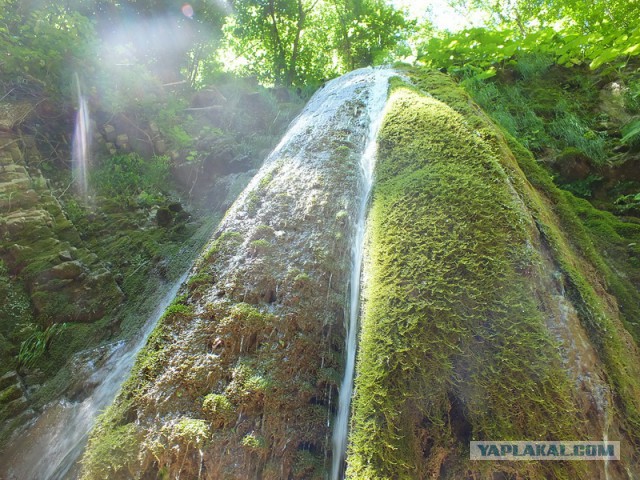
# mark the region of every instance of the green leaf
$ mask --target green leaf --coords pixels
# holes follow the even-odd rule
[[[640,44],[634,44],[626,49],[623,53],[629,55],[635,55],[637,51],[638,53],[640,50]]]

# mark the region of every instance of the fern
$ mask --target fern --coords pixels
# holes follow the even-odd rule
[[[30,367],[34,366],[37,362],[46,352],[53,338],[63,332],[67,327],[68,323],[52,324],[44,329],[31,324],[24,328],[31,331],[28,337],[21,343],[20,350],[18,354],[18,362],[20,366]]]

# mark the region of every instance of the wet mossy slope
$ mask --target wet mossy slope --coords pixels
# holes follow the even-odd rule
[[[335,409],[335,394],[343,368],[344,314],[350,263],[349,241],[354,229],[360,186],[358,163],[367,135],[366,105],[369,95],[368,74],[355,72],[336,86],[329,83],[321,92],[325,99],[300,117],[278,152],[269,158],[249,186],[229,210],[205,253],[200,257],[182,295],[170,307],[151,336],[116,401],[97,422],[83,460],[85,479],[176,478],[239,479],[322,479],[331,459],[329,421]]]
[[[567,199],[553,185],[528,152],[497,129],[453,82],[442,74],[413,72],[414,87],[396,80],[379,138],[378,163],[371,212],[361,335],[347,473],[350,479],[495,478],[496,471],[514,478],[604,478],[603,464],[596,462],[469,462],[470,440],[596,440],[605,437],[622,442],[623,461],[607,467],[609,478],[625,478],[624,470],[640,475],[636,453],[640,415],[640,358],[636,344],[623,324],[608,281],[613,275],[596,251]]]

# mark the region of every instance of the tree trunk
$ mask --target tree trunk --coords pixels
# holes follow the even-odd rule
[[[275,83],[282,84],[284,73],[286,70],[286,57],[282,41],[279,34],[275,10],[274,0],[269,0],[269,11],[268,13],[271,20],[271,24],[272,36],[274,44],[273,53],[273,60]]]
[[[297,68],[297,60],[299,53],[301,36],[307,11],[306,13],[303,8],[302,0],[297,0],[298,12],[298,17],[296,27],[297,27],[296,34],[293,45],[291,59],[289,63],[285,80],[285,86],[291,86],[296,78]]]

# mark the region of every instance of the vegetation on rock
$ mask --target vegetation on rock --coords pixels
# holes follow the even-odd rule
[[[480,439],[621,439],[623,461],[607,467],[611,479],[640,474],[640,168],[640,11],[638,2],[594,0],[448,0],[459,11],[480,13],[485,25],[449,32],[384,0],[238,0],[231,3],[122,0],[41,2],[0,0],[0,327],[0,446],[46,404],[71,392],[77,352],[136,335],[162,289],[180,276],[203,246],[194,271],[153,332],[115,403],[99,418],[83,460],[84,478],[323,478],[331,452],[328,441],[343,364],[344,313],[358,176],[357,157],[364,135],[366,101],[359,89],[340,111],[338,125],[319,131],[311,119],[306,135],[255,174],[303,103],[328,80],[355,68],[400,60],[397,70],[381,135],[369,229],[360,346],[347,470],[347,478],[596,478],[602,466],[593,462],[522,462],[477,465],[468,460],[468,441]],[[78,191],[72,149],[81,96],[88,108],[89,174],[87,196]],[[207,236],[222,218],[222,227],[207,244]]]
[[[547,197],[562,196],[546,177],[545,189],[533,190],[517,161],[523,162],[526,175],[546,176],[540,169],[530,172],[530,159],[520,146],[515,159],[501,133],[472,106],[464,93],[439,74],[423,73],[415,77],[415,84],[433,97],[397,81],[379,139],[377,181],[372,204],[368,283],[365,287],[362,327],[347,478],[458,478],[467,471],[516,473],[531,478],[593,478],[587,466],[574,463],[543,462],[528,464],[478,466],[468,461],[468,441],[492,439],[602,437],[601,426],[589,425],[589,413],[581,409],[582,386],[571,374],[566,358],[571,347],[557,338],[545,317],[564,292],[549,289],[545,249],[551,247],[552,262],[579,313],[581,324],[598,350],[606,375],[599,373],[600,383],[610,378],[616,404],[602,407],[618,412],[617,421],[630,442],[637,444],[638,350],[620,321],[617,307],[606,304],[608,295],[594,289],[603,284],[608,271],[570,207],[557,206],[561,221]],[[559,226],[576,228],[573,237],[566,237]]]
[[[364,141],[367,123],[361,106],[368,93],[366,83],[354,82],[345,86],[355,98],[345,98],[327,120],[329,128],[320,122],[301,129],[264,165],[248,188],[227,213],[218,231],[197,262],[185,296],[167,311],[138,358],[131,376],[113,405],[100,418],[83,461],[83,478],[126,478],[133,471],[136,478],[148,475],[195,476],[199,473],[210,478],[321,478],[328,467],[329,429],[327,424],[340,375],[344,309],[349,273],[349,244],[359,188],[356,175],[343,176],[343,169],[355,170]],[[120,449],[109,440],[125,426],[143,439],[136,456],[119,465]],[[343,137],[351,138],[349,151],[335,158],[320,146],[344,142]],[[198,440],[188,440],[175,433],[176,424],[187,417]],[[115,460],[103,461],[94,452],[105,452]],[[162,425],[152,420],[158,416],[167,419]],[[315,133],[309,142],[309,130]]]

